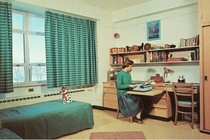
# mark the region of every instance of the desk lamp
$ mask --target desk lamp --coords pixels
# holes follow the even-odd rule
[[[166,80],[168,76],[168,73],[173,73],[174,71],[165,67],[164,68],[164,83],[168,83],[171,82]]]

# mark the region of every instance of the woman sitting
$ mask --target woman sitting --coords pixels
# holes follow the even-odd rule
[[[133,120],[131,121],[137,122],[141,124],[143,123],[142,119],[140,117],[140,112],[142,111],[143,107],[143,105],[140,97],[138,96],[128,94],[127,91],[131,90],[137,86],[137,84],[132,84],[132,80],[130,72],[132,71],[132,65],[135,63],[131,60],[127,59],[123,64],[122,69],[117,75],[116,81],[117,89],[118,102],[120,111],[123,115],[125,117],[129,117]]]

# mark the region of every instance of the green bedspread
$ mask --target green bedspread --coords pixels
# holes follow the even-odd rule
[[[19,136],[24,139],[29,139],[33,138],[34,139],[53,138],[57,138],[61,136],[77,132],[81,130],[93,127],[94,123],[92,106],[88,103],[74,101],[68,104],[63,104],[61,100],[56,100],[54,101],[44,102],[31,105],[24,106],[0,110],[0,117],[2,120],[2,127],[10,130]]]

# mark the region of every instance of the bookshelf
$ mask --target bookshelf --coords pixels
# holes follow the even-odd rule
[[[124,53],[110,53],[110,66],[115,67],[120,67],[126,58],[128,58],[134,61],[134,66],[154,65],[171,65],[169,64],[178,65],[199,65],[200,56],[199,55],[199,46],[185,46],[187,47],[173,48],[164,48],[158,49],[160,48],[154,49],[156,48],[147,51],[143,50],[144,51],[123,52]]]

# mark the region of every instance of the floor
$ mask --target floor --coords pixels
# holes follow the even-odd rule
[[[187,122],[178,122],[177,126],[173,125],[173,121],[164,121],[148,118],[144,120],[144,124],[138,124],[134,122],[132,123],[128,122],[128,118],[124,118],[116,119],[116,113],[115,111],[107,110],[103,110],[93,109],[94,115],[94,127],[91,129],[84,130],[77,133],[61,137],[61,138],[58,139],[89,139],[91,132],[98,132],[119,131],[143,131],[146,138],[149,139],[210,139],[210,134],[202,133],[199,130],[198,124],[195,124],[195,125],[194,129],[191,128],[189,123]]]

